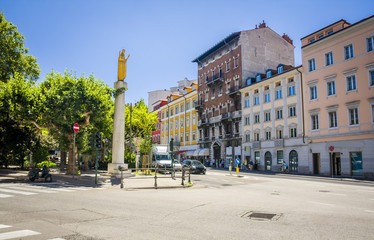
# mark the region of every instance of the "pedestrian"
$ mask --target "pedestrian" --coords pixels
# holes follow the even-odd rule
[[[254,170],[258,170],[258,161],[256,159],[254,165]]]
[[[250,170],[253,171],[254,164],[252,159],[251,161],[250,159],[249,166]]]
[[[224,167],[224,162],[222,158],[221,160],[221,165],[223,169]]]

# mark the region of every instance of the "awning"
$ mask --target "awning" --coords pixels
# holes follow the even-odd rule
[[[176,155],[179,154],[185,153],[187,151],[185,150],[181,150],[183,151],[179,151],[175,152]]]
[[[199,156],[209,156],[209,148],[203,148],[205,149],[201,149],[199,152]]]
[[[200,150],[198,149],[199,150],[195,150],[193,154],[193,156],[199,156],[199,154]]]
[[[187,151],[186,154],[188,156],[193,156],[193,153],[196,151],[193,150],[189,150],[191,151]]]

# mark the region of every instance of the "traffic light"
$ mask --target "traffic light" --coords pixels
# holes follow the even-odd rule
[[[102,142],[102,137],[99,131],[98,133],[97,131],[96,136],[96,146],[97,148],[101,148]]]

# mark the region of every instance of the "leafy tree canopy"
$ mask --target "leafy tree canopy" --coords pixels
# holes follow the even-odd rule
[[[39,77],[40,71],[38,64],[36,62],[36,58],[28,54],[28,49],[24,47],[24,36],[17,31],[17,27],[12,23],[6,20],[4,14],[0,11],[0,81],[5,82],[9,81],[10,78],[15,76],[17,73],[22,75],[24,80],[35,80]]]

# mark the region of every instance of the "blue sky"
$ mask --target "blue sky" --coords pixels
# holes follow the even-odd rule
[[[119,53],[124,47],[130,56],[127,66],[127,78],[128,88],[125,101],[134,103],[143,98],[147,104],[148,92],[161,89],[168,89],[184,78],[197,79],[197,65],[191,61],[221,40],[233,32],[252,29],[264,19],[268,26],[280,35],[286,33],[294,40],[295,50],[295,65],[301,65],[300,38],[341,19],[354,23],[373,14],[373,2],[368,0],[343,1],[273,1],[229,0],[178,0],[172,1],[108,0],[0,0],[0,11],[3,11],[7,20],[18,26],[18,30],[24,35],[31,55],[36,57],[42,71],[40,81],[53,70],[63,72],[67,69],[80,74],[92,74],[112,88],[117,76],[117,62]]]

